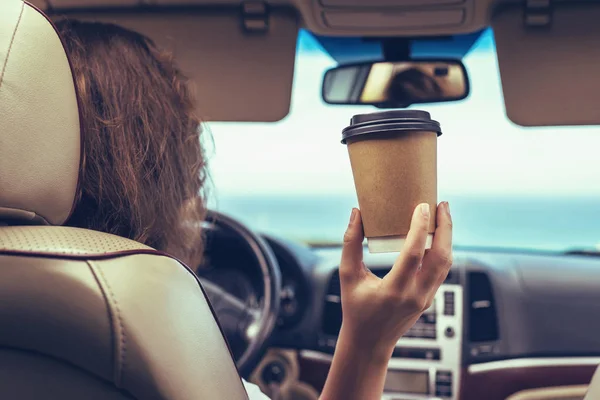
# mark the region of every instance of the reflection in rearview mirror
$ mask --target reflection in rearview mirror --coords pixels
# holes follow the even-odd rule
[[[469,94],[468,78],[463,64],[457,60],[445,60],[435,61],[415,60],[398,62],[379,62],[340,66],[327,71],[324,78],[322,91],[323,99],[326,103],[332,104],[375,105],[382,108],[401,108],[417,103],[428,103],[452,101],[463,99]]]

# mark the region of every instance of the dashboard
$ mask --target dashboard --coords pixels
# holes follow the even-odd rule
[[[434,303],[398,342],[388,368],[383,400],[457,399],[470,400],[480,399],[501,400],[527,389],[554,387],[571,387],[588,384],[600,360],[600,258],[587,256],[500,252],[496,251],[454,251],[454,264],[448,277],[437,293]],[[320,390],[325,380],[341,324],[340,289],[338,271],[341,248],[311,248],[276,237],[263,236],[277,258],[282,274],[282,294],[280,315],[270,344],[272,348],[292,349],[298,352],[300,363],[300,379]],[[252,278],[251,268],[240,261],[232,262],[230,250],[222,268],[214,268],[212,279],[245,301],[258,301],[261,295],[260,283]],[[365,263],[376,275],[383,276],[390,270],[395,258],[395,254],[370,254],[365,250]]]

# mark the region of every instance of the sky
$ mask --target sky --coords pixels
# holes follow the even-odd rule
[[[433,105],[422,105],[414,108],[427,110],[441,124],[443,133],[438,142],[438,197],[462,195],[473,196],[506,195],[600,196],[600,127],[522,128],[506,119],[492,33],[486,33],[464,60],[471,80],[471,95],[463,101]],[[211,123],[207,126],[212,135],[212,144],[208,143],[209,164],[216,196],[243,195],[334,195],[355,193],[346,147],[340,143],[341,132],[354,114],[375,111],[373,107],[325,105],[320,98],[322,77],[326,69],[335,66],[335,62],[324,52],[310,35],[302,33],[298,45],[291,111],[285,119],[276,123]]]

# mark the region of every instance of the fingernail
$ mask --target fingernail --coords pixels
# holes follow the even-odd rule
[[[444,204],[446,211],[448,214],[449,215],[450,215],[450,211],[449,204],[446,200],[446,202],[444,202]]]
[[[424,203],[420,205],[421,212],[424,217],[428,218],[430,215],[430,207],[428,203]]]
[[[352,224],[356,217],[357,209],[355,208],[353,208],[351,214],[349,223]]]

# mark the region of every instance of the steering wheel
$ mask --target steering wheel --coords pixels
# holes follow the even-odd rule
[[[258,303],[258,307],[249,305],[202,276],[202,270],[198,271],[199,278],[217,316],[221,327],[230,345],[234,342],[238,344],[242,341],[245,348],[236,359],[236,364],[241,375],[247,378],[258,364],[267,347],[269,339],[275,326],[280,304],[281,282],[281,274],[277,259],[270,248],[263,239],[239,222],[221,213],[209,210],[207,214],[204,229],[208,231],[213,230],[222,231],[229,236],[235,236],[249,250],[261,275],[264,296]]]

